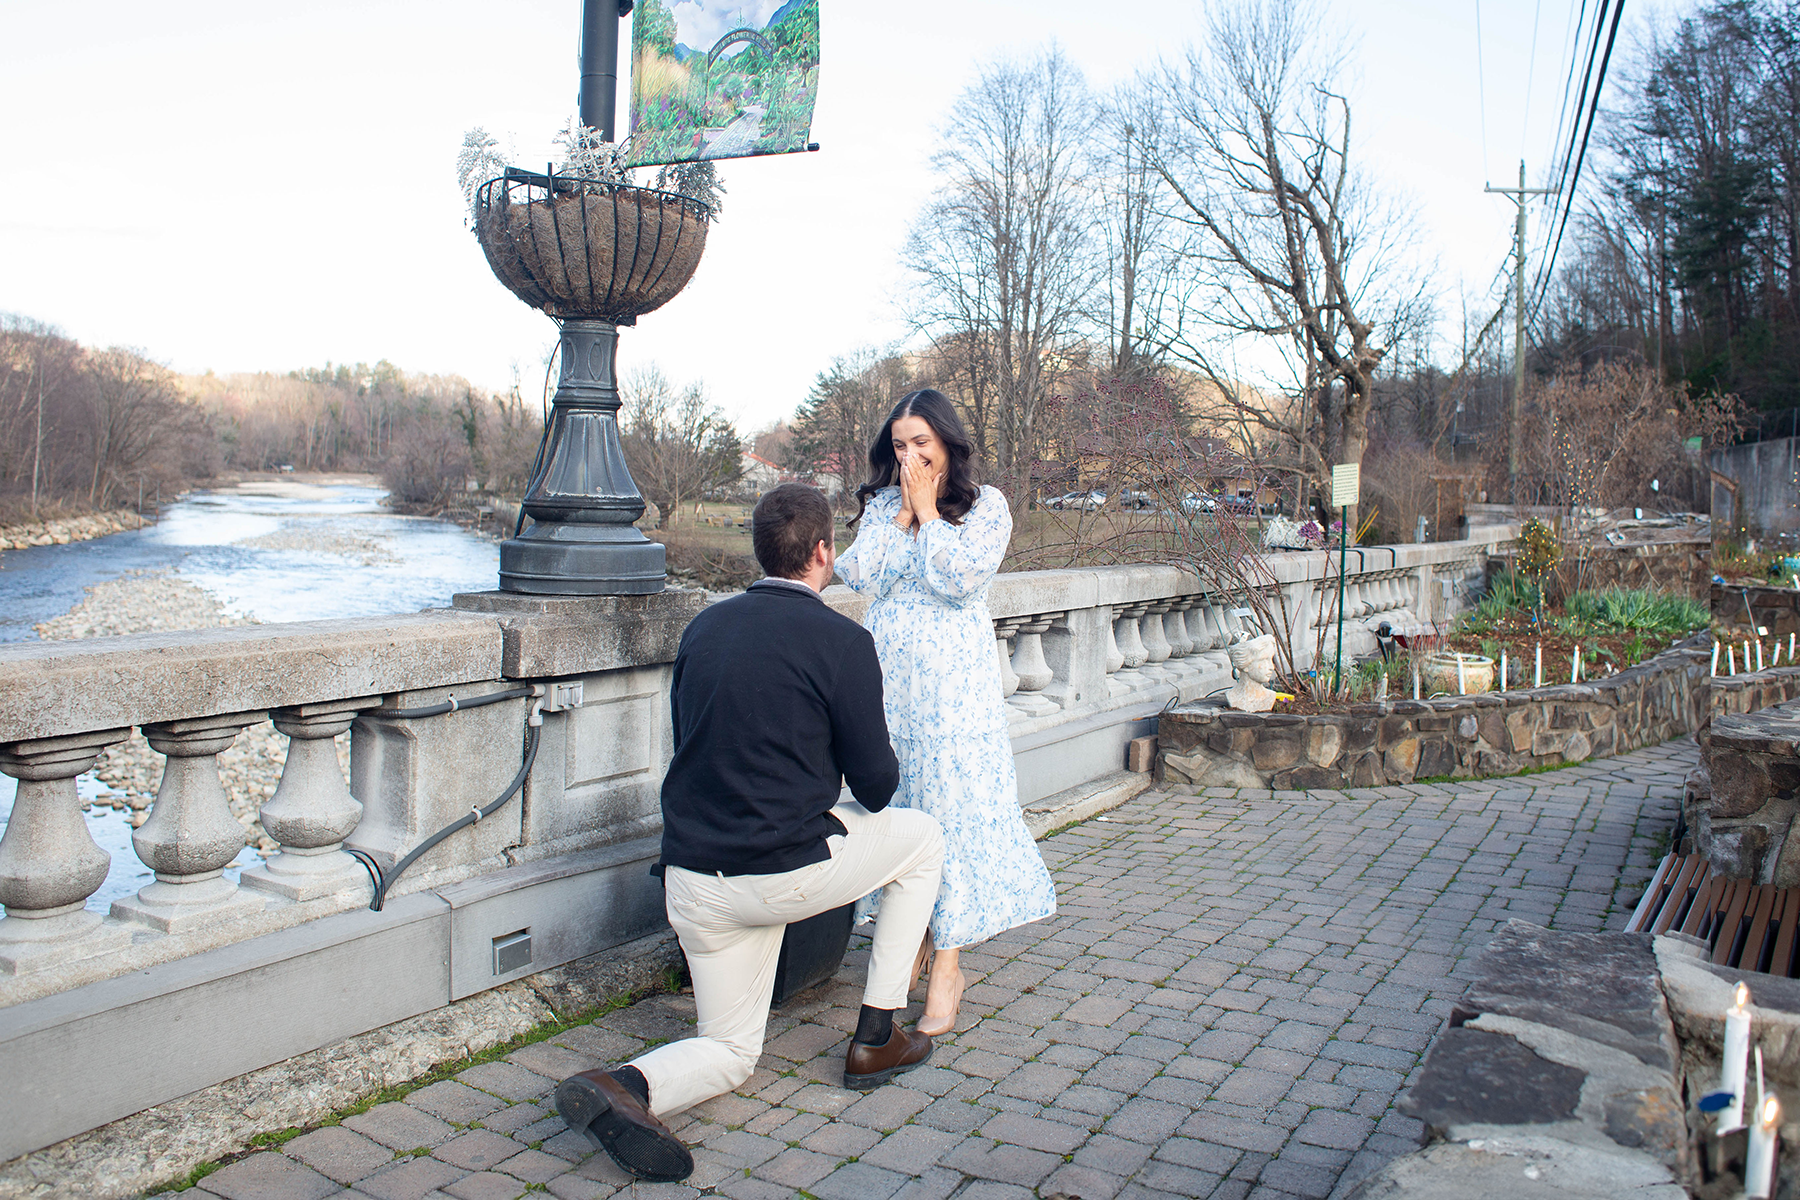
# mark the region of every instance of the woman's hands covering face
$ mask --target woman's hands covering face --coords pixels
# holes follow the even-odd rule
[[[900,469],[901,511],[896,522],[908,527],[916,521],[920,525],[938,519],[937,498],[945,473],[916,453],[903,453],[898,456]]]

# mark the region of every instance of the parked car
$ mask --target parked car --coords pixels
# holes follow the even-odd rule
[[[1225,511],[1243,515],[1254,515],[1256,511],[1256,506],[1252,500],[1244,497],[1230,496],[1221,496],[1217,502]]]
[[[1118,506],[1123,509],[1144,510],[1153,509],[1156,505],[1154,496],[1148,492],[1127,488],[1121,490],[1118,494]]]
[[[1047,508],[1061,510],[1070,509],[1082,511],[1093,511],[1102,507],[1107,501],[1107,493],[1098,490],[1069,492],[1053,498],[1045,502]]]
[[[1184,496],[1180,502],[1182,510],[1189,513],[1201,511],[1210,512],[1215,510],[1218,505],[1218,499],[1210,494],[1200,493],[1191,493]]]

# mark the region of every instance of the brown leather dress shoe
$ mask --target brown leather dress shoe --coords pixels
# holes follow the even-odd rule
[[[931,1036],[903,1029],[897,1022],[893,1025],[889,1040],[883,1046],[870,1046],[853,1040],[845,1058],[844,1087],[855,1090],[868,1090],[886,1082],[894,1076],[924,1064],[934,1051]]]
[[[586,1135],[598,1148],[604,1150],[621,1169],[639,1179],[652,1182],[678,1182],[688,1177],[695,1168],[690,1152],[675,1134],[662,1124],[632,1092],[604,1070],[588,1070],[569,1077],[560,1083],[555,1094],[558,1111],[570,1128]]]

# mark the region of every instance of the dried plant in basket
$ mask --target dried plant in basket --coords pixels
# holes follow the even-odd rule
[[[482,186],[475,216],[476,233],[496,277],[524,302],[557,318],[595,318],[627,323],[665,303],[689,283],[706,244],[710,215],[705,205],[688,197],[626,185],[515,173]]]
[[[472,226],[496,275],[518,298],[554,317],[600,319],[625,324],[667,302],[687,284],[698,265],[722,187],[708,163],[681,171],[665,167],[653,189],[633,186],[618,145],[603,140],[598,131],[573,121],[556,137],[564,158],[559,167],[539,174],[506,167],[497,141],[478,128],[466,135],[457,169],[471,206]]]

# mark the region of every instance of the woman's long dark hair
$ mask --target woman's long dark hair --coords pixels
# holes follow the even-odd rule
[[[899,483],[899,467],[892,443],[892,428],[895,421],[910,416],[924,419],[943,444],[947,453],[945,491],[938,504],[939,514],[952,524],[960,524],[979,496],[979,488],[973,480],[972,445],[952,404],[945,395],[935,389],[921,389],[905,395],[888,416],[869,448],[870,477],[856,492],[860,509],[852,524],[860,521],[869,499],[881,489]]]

